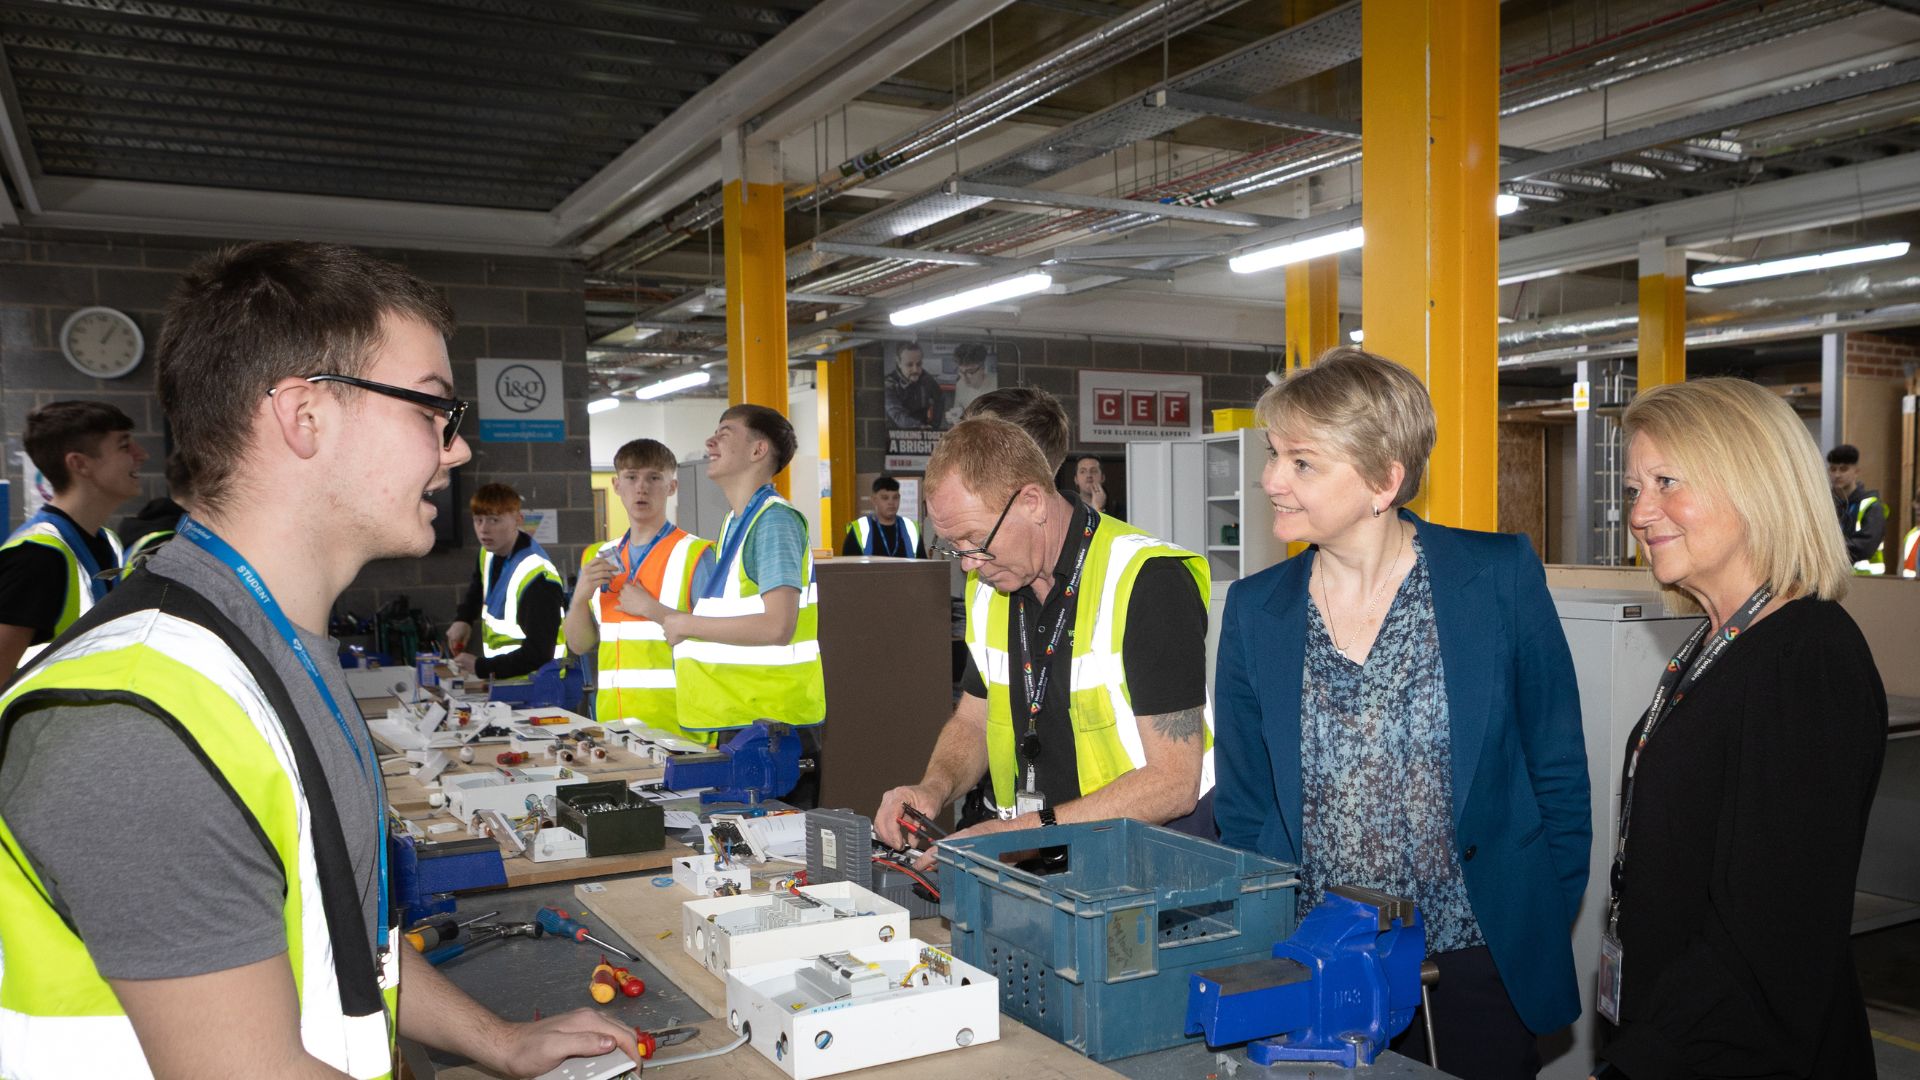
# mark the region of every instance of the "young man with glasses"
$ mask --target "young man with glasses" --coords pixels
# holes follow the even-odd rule
[[[535,1023],[509,1023],[475,1003],[398,940],[388,879],[386,801],[376,750],[325,634],[330,606],[372,560],[423,556],[433,545],[433,494],[468,457],[446,347],[453,316],[440,294],[397,267],[340,246],[271,241],[215,252],[189,270],[169,303],[156,354],[158,394],[193,479],[192,511],[175,538],[86,615],[0,697],[7,752],[0,764],[0,983],[0,1071],[10,1076],[391,1076],[395,1032],[465,1055],[505,1075],[536,1075],[573,1056],[636,1050],[632,1030],[582,1009]],[[117,774],[110,797],[99,792],[95,751],[102,733],[141,768]]]
[[[997,418],[975,418],[954,426],[931,455],[924,483],[931,519],[946,542],[939,549],[969,571],[966,630],[969,661],[961,698],[919,783],[885,793],[875,829],[889,845],[909,842],[897,822],[906,804],[932,817],[987,774],[997,815],[955,835],[1127,817],[1210,835],[1211,823],[1200,799],[1211,789],[1210,717],[1205,682],[1206,605],[1210,579],[1204,559],[1061,495],[1038,444],[1017,426]]]
[[[639,724],[655,735],[687,745],[712,745],[712,735],[687,731],[679,723],[673,650],[661,623],[623,610],[619,599],[631,581],[671,611],[690,611],[698,589],[714,570],[714,545],[679,528],[667,519],[668,501],[678,493],[677,462],[671,449],[656,440],[643,438],[627,442],[615,454],[612,490],[626,512],[630,526],[625,533],[583,553],[582,567],[565,623],[566,646],[577,655],[596,649],[595,719],[601,723]]]
[[[61,401],[42,406],[28,415],[24,441],[28,456],[53,488],[53,497],[0,545],[0,686],[108,593],[124,560],[122,541],[105,525],[115,508],[141,492],[139,471],[148,454],[132,436],[133,421],[116,406],[94,401]]]

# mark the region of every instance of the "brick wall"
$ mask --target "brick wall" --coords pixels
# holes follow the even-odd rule
[[[67,398],[91,398],[116,404],[135,420],[137,437],[150,455],[143,500],[163,493],[164,420],[155,392],[151,355],[126,378],[105,381],[84,377],[65,361],[55,337],[68,314],[95,303],[124,310],[139,323],[151,349],[159,333],[161,311],[181,269],[220,242],[193,238],[132,236],[56,230],[30,230],[0,241],[0,433],[6,450],[5,475],[13,483],[7,525],[9,530],[22,519],[21,473],[17,461],[26,415],[40,404]],[[446,292],[460,324],[448,347],[460,396],[476,396],[478,357],[563,360],[567,440],[546,444],[472,442],[474,459],[458,476],[462,499],[484,482],[505,482],[519,490],[527,506],[558,508],[560,542],[553,554],[566,574],[576,569],[581,548],[592,539],[593,516],[588,467],[583,269],[577,262],[442,253],[381,251]],[[342,598],[342,608],[365,614],[403,593],[438,619],[449,620],[475,564],[477,549],[463,505],[459,530],[461,548],[417,559],[370,564]],[[476,439],[477,418],[470,416],[464,431]]]
[[[1031,384],[1058,396],[1073,423],[1073,451],[1120,453],[1123,444],[1078,442],[1078,369],[1105,369],[1194,374],[1203,376],[1202,430],[1211,429],[1211,409],[1252,406],[1266,386],[1265,373],[1284,364],[1278,348],[1272,353],[1172,343],[1140,343],[1077,339],[1050,339],[1006,335],[994,339],[1000,360],[997,371],[999,386]],[[855,352],[858,363],[855,394],[857,470],[862,474],[879,473],[884,462],[887,424],[884,407],[885,360],[881,346],[869,345]]]
[[[1861,332],[1850,332],[1845,335],[1845,361],[1846,375],[1906,380],[1920,364],[1920,339]]]

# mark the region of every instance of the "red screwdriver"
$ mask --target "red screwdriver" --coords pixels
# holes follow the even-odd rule
[[[631,961],[635,959],[630,953],[609,944],[594,936],[581,924],[570,917],[567,911],[548,905],[537,914],[536,919],[547,933],[569,938],[577,942],[590,942],[606,950],[617,954]]]

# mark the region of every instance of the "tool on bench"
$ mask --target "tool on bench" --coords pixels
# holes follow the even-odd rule
[[[442,947],[426,954],[429,963],[438,966],[459,956],[473,948],[500,939],[522,936],[539,939],[546,931],[544,926],[536,922],[512,924],[491,924],[475,927],[467,940]]]
[[[1209,1047],[1248,1042],[1248,1059],[1263,1066],[1292,1061],[1330,1062],[1351,1069],[1371,1064],[1392,1038],[1403,1032],[1426,997],[1425,985],[1438,975],[1425,960],[1424,920],[1413,901],[1369,889],[1336,885],[1302,922],[1292,936],[1274,946],[1271,958],[1194,972],[1190,977],[1185,1033],[1204,1034]],[[1433,1046],[1428,1010],[1428,1047]]]
[[[499,915],[497,909],[459,922],[450,919],[435,923],[422,924],[408,931],[404,937],[416,951],[424,952],[430,947],[436,947],[451,941],[458,936],[460,929]]]
[[[610,1004],[618,994],[618,983],[614,975],[614,969],[603,955],[591,974],[589,987],[590,995],[597,1004]]]
[[[635,958],[631,954],[592,935],[582,924],[571,918],[567,911],[552,906],[542,907],[535,919],[546,932],[578,942],[591,942],[609,952],[615,953],[631,961]]]
[[[698,1029],[691,1026],[679,1026],[651,1032],[636,1027],[635,1031],[641,1058],[650,1059],[658,1050],[690,1041],[698,1034]]]
[[[902,815],[898,820],[899,826],[912,836],[927,840],[929,846],[948,836],[948,831],[910,804],[902,804]]]
[[[673,756],[666,764],[663,782],[671,790],[711,789],[700,794],[701,803],[732,802],[751,804],[789,794],[799,782],[801,741],[789,725],[758,719],[713,752]]]

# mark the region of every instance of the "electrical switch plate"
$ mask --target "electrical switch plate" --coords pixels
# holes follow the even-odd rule
[[[716,976],[723,976],[728,969],[795,957],[812,956],[907,939],[910,932],[910,916],[904,907],[846,881],[800,887],[796,892],[772,892],[687,901],[683,906],[683,948]]]
[[[733,969],[727,973],[727,1023],[736,1034],[747,1033],[750,1045],[794,1080],[807,1080],[989,1042],[999,1039],[998,985],[994,976],[914,938],[855,948],[837,954],[781,960]]]

